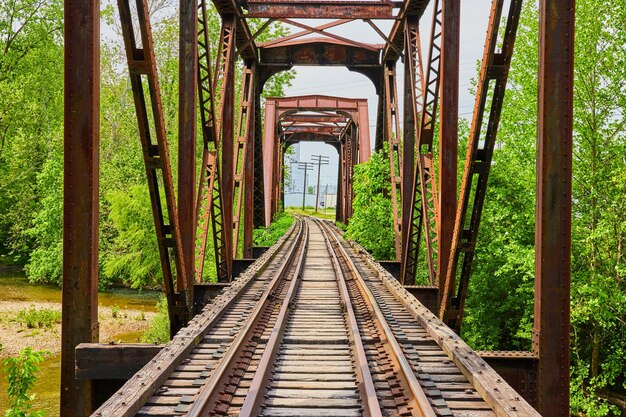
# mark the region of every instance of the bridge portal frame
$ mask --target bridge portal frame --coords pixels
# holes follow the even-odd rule
[[[568,414],[569,326],[569,303],[571,235],[571,185],[574,0],[540,0],[540,48],[537,181],[536,273],[534,351],[538,357],[538,393],[539,411],[545,415],[564,416]],[[91,407],[92,390],[89,384],[76,381],[74,373],[74,350],[78,343],[97,341],[98,142],[99,84],[99,0],[65,0],[65,122],[63,304],[62,371],[61,416],[82,415]],[[377,144],[392,137],[384,122],[391,110],[385,104],[392,88],[382,89],[383,68],[393,68],[404,51],[406,30],[413,18],[419,20],[429,0],[409,0],[400,4],[392,2],[393,10],[398,9],[392,29],[382,50],[380,65],[359,66],[355,64],[342,64],[369,75],[383,99],[379,101]],[[297,64],[296,60],[272,64],[261,62],[263,54],[245,20],[255,14],[245,14],[234,0],[215,0],[215,5],[234,38],[231,46],[219,51],[233,58],[238,54],[258,75],[254,88],[253,102],[258,104],[263,84],[272,74]],[[458,90],[455,73],[458,69],[458,0],[440,0],[443,5],[444,48],[441,59],[443,88],[441,95],[443,124],[449,133],[443,145],[457,135],[455,121],[446,119],[455,114],[454,103]],[[183,143],[192,143],[194,134],[189,127],[195,94],[194,79],[197,75],[197,43],[192,40],[197,34],[181,30],[180,112],[184,116],[179,129],[190,133]],[[259,135],[253,139],[255,160],[243,181],[254,181],[255,223],[261,222],[259,198],[263,193]],[[186,231],[195,220],[190,218],[194,189],[192,181],[183,179],[178,186],[190,188],[180,193],[177,219]],[[181,268],[183,288],[193,282],[194,276],[189,254],[193,233],[181,236],[182,248],[178,261],[188,268]],[[181,26],[195,27],[194,0],[181,0]],[[363,16],[345,16],[345,10],[326,8],[322,4],[320,18],[359,19]],[[230,100],[219,111],[218,121],[224,127],[234,122]],[[301,17],[303,4],[296,4],[294,10],[284,9],[278,20]],[[438,226],[447,229],[455,220],[439,209]],[[179,165],[188,169],[193,165],[190,152],[181,152]],[[434,195],[450,195],[452,181],[444,180]],[[367,50],[372,48],[343,40],[342,49]],[[226,194],[223,211],[232,214],[234,207],[233,196]],[[450,242],[440,243],[444,233],[438,233],[438,257],[448,256],[443,250]],[[234,146],[229,145],[220,160],[233,162]],[[406,187],[402,192],[403,198],[427,197],[423,190],[410,194]],[[321,59],[330,60],[330,42],[325,41]],[[235,59],[226,59],[223,69],[226,73],[234,69]],[[253,131],[259,133],[260,113],[255,109]],[[303,41],[283,47],[293,50],[305,47]],[[403,161],[406,173],[412,172],[408,157]],[[422,91],[426,93],[432,86],[426,82]],[[411,148],[412,135],[403,145]],[[419,135],[416,146],[424,145]],[[381,17],[367,14],[366,19]],[[229,168],[226,177],[235,174]],[[224,225],[230,230],[231,220]],[[229,180],[225,189],[231,189]],[[308,27],[304,31],[316,32]]]
[[[278,98],[267,98],[265,106],[265,128],[263,145],[266,225],[270,224],[274,215],[280,208],[281,194],[283,179],[284,148],[286,144],[298,141],[307,135],[311,139],[323,141],[335,146],[339,154],[337,210],[337,220],[346,223],[352,214],[352,178],[354,165],[368,160],[371,152],[367,99],[359,99],[314,95]],[[341,126],[336,122],[343,119]]]

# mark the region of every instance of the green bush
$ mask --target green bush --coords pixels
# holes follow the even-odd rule
[[[168,311],[167,300],[162,296],[157,303],[157,313],[150,323],[149,329],[145,331],[141,338],[142,343],[167,343],[170,339],[170,325]]]
[[[279,240],[286,232],[293,223],[293,217],[283,212],[278,212],[275,216],[274,220],[269,227],[263,227],[253,230],[254,244],[256,246],[271,246]]]
[[[389,163],[384,153],[379,151],[373,153],[368,161],[354,167],[353,188],[354,192],[353,211],[347,230],[347,237],[357,242],[373,255],[375,259],[386,260],[395,258],[392,205],[390,198],[391,188]]]
[[[46,308],[38,309],[31,307],[29,310],[23,309],[19,311],[16,317],[16,321],[24,325],[28,328],[50,328],[56,324],[61,323],[62,316],[61,311]]]
[[[114,305],[109,308],[111,308],[111,312],[112,318],[118,318],[120,314],[120,306],[116,305]]]
[[[44,416],[44,411],[32,411],[32,402],[36,395],[30,393],[37,378],[36,374],[39,369],[37,365],[44,360],[48,352],[34,351],[29,347],[22,349],[17,357],[7,357],[2,361],[7,381],[7,386],[8,408],[5,414],[6,417],[39,417]]]

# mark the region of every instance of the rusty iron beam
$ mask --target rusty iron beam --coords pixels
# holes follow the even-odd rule
[[[333,33],[329,32],[289,19],[284,18],[280,18],[276,19],[284,23],[307,30],[344,43],[351,46],[377,52],[381,49],[379,46],[356,41]]]
[[[254,162],[254,227],[257,228],[264,225],[265,210],[264,197],[264,170],[265,161],[263,161],[263,136],[262,123],[263,123],[261,111],[261,89],[258,75],[255,79],[255,87],[256,91],[255,96],[255,123],[254,150],[253,154]]]
[[[231,273],[224,237],[222,202],[222,194],[220,185],[219,150],[219,141],[217,130],[215,82],[209,36],[207,5],[207,0],[200,0],[198,19],[198,95],[203,143],[203,151],[201,173],[198,187],[196,211],[197,217],[197,228],[199,235],[196,239],[196,281],[201,283],[202,279],[209,231],[212,231],[213,249],[217,276],[219,281],[227,280]]]
[[[267,48],[278,45],[309,34],[314,32],[311,30],[307,29],[270,41],[262,43],[258,46],[262,47]],[[340,19],[321,25],[315,27],[315,29],[322,31],[330,28],[339,26],[354,20],[350,19]]]
[[[253,36],[246,20],[243,15],[243,11],[240,6],[237,0],[212,0],[212,1],[223,21],[234,21],[236,35],[235,42],[236,40],[235,46],[240,57],[245,60],[258,60],[258,51],[256,43],[252,40]]]
[[[439,217],[438,196],[433,161],[433,139],[437,114],[440,91],[442,18],[442,5],[441,0],[435,0],[433,10],[433,16],[426,75],[426,80],[424,84],[423,98],[419,120],[417,143],[418,150],[417,169],[411,192],[412,198],[410,229],[406,231],[407,237],[406,241],[407,246],[403,254],[401,270],[401,281],[410,285],[415,281],[417,273],[418,258],[423,226],[429,280],[432,286],[438,282],[437,258],[438,254],[438,231]],[[415,49],[417,41],[416,32],[411,35],[411,48]]]
[[[570,320],[570,288],[572,176],[573,87],[575,7],[575,0],[540,0],[539,5],[539,46],[538,111],[536,219],[535,244],[535,293],[533,349],[539,355],[538,378],[538,400],[539,412],[546,416],[564,417],[569,415],[569,380],[570,360],[569,356]]]
[[[358,163],[366,162],[370,158],[371,154],[370,129],[369,128],[369,113],[367,101],[358,101],[357,106],[358,110],[355,122],[357,126],[359,139],[358,142]]]
[[[221,159],[220,163],[221,171],[220,183],[222,192],[223,234],[226,260],[226,264],[231,266],[228,271],[232,271],[233,237],[234,182],[235,168],[234,164],[235,152],[235,128],[234,124],[235,90],[235,61],[236,23],[233,17],[223,19],[220,40],[220,52],[218,58],[218,70],[215,75],[216,80],[215,85],[219,85],[220,91],[220,100],[218,122],[218,136],[221,147]],[[217,278],[224,280],[231,280],[232,276]]]
[[[193,301],[191,297],[192,288],[188,288],[182,254],[182,247],[166,131],[157,72],[149,15],[149,9],[145,0],[137,2],[136,25],[133,21],[134,17],[129,0],[118,0],[119,13],[135,106],[138,128],[148,185],[160,259],[164,280],[163,286],[166,294],[170,319],[170,332],[172,336],[189,321],[192,315]],[[165,197],[165,211],[161,200]],[[151,106],[147,105],[146,92]],[[139,33],[135,34],[135,27],[139,28]]]
[[[441,78],[441,113],[440,122],[438,191],[439,201],[438,245],[437,272],[447,271],[456,211],[458,136],[459,70],[460,35],[460,0],[442,0]],[[440,278],[439,282],[440,292],[440,299],[443,293],[444,280]]]
[[[248,0],[247,4],[249,10],[245,17],[254,18],[278,18],[321,19],[354,19],[355,16],[361,19],[390,19],[394,17],[393,14],[394,5],[390,2],[352,1],[301,1],[293,0],[289,1],[273,0]]]
[[[303,132],[320,134],[327,133],[331,134],[336,133],[338,134],[341,133],[342,129],[341,127],[331,126],[299,126],[295,125],[295,126],[287,128],[284,133],[286,134]]]
[[[390,31],[389,37],[390,41],[383,51],[382,62],[391,61],[396,61],[401,57],[397,50],[402,50],[404,47],[404,27],[407,17],[411,17],[419,19],[423,14],[431,0],[405,0]]]
[[[233,164],[234,170],[234,181],[233,192],[234,206],[233,231],[233,255],[236,259],[239,251],[239,240],[242,221],[244,214],[244,195],[248,186],[249,197],[252,197],[252,189],[253,161],[248,160],[253,153],[254,141],[253,137],[254,133],[255,75],[256,66],[253,61],[249,61],[244,64],[241,93],[238,109],[237,126],[235,133],[235,151]],[[243,250],[246,254],[251,255],[252,247],[252,210],[253,200],[246,209],[248,216],[248,228],[244,223],[244,239]],[[250,181],[246,181],[246,175],[250,177]]]
[[[390,168],[391,196],[394,230],[395,255],[397,260],[402,259],[402,234],[401,209],[402,203],[401,199],[402,195],[402,159],[400,145],[400,134],[398,104],[398,96],[396,78],[395,61],[385,62],[385,77],[384,81],[385,93],[385,136],[388,146],[388,153]]]
[[[178,210],[182,249],[182,259],[185,265],[185,274],[186,286],[192,290],[195,277],[196,192],[196,152],[197,104],[196,100],[198,40],[197,22],[198,18],[198,0],[180,0],[179,17],[179,79],[178,122]]]
[[[100,0],[64,0],[65,25],[64,80],[64,166],[63,215],[63,265],[60,414],[64,417],[91,414],[93,395],[91,381],[78,381],[75,376],[75,349],[80,343],[97,342],[99,337],[98,312],[98,248],[99,230],[98,223],[99,201],[99,165],[100,51]]]
[[[317,112],[330,111],[336,113],[346,111],[359,111],[359,103],[363,103],[367,104],[367,99],[359,98],[347,98],[322,95],[305,95],[303,96],[297,96],[277,98],[267,98],[275,103],[277,110],[281,112],[280,115],[288,110],[294,111],[295,108],[298,111],[313,111]]]
[[[261,34],[265,32],[265,30],[276,20],[271,18],[266,20],[256,32],[248,39],[246,41],[240,48],[240,49],[244,49],[248,47],[248,45],[252,44]]]
[[[509,0],[504,35],[500,46],[499,34],[505,0],[495,0],[492,4],[480,75],[477,87],[476,101],[468,143],[467,153],[458,204],[448,270],[442,272],[441,276],[445,281],[441,304],[442,316],[450,327],[459,333],[464,311],[472,265],[492,160],[500,118],[519,20],[521,14],[522,0]],[[487,116],[486,129],[483,129],[483,120]],[[460,262],[461,266],[460,274],[456,272]],[[471,206],[471,213],[467,212]]]
[[[372,29],[385,41],[385,45],[393,49],[398,55],[400,59],[403,59],[403,54],[402,50],[398,45],[394,44],[388,36],[370,19],[364,19],[365,22],[369,24]]]
[[[295,114],[291,115],[283,116],[282,121],[286,122],[309,123],[346,123],[349,119],[348,117],[341,115],[310,115]]]
[[[294,144],[298,142],[323,142],[329,144],[339,144],[339,140],[336,135],[328,134],[319,134],[308,132],[302,132],[289,135],[284,137],[283,142],[288,145]]]
[[[277,137],[276,124],[277,118],[276,99],[266,99],[264,120],[265,126],[263,144],[263,167],[264,187],[265,217],[265,227],[271,224],[273,214],[272,209],[272,199],[273,191],[277,185],[274,181],[275,148],[279,142]]]
[[[424,79],[422,66],[421,45],[419,33],[419,19],[415,17],[407,17],[405,28],[405,33],[404,88],[404,106],[402,180],[402,246],[405,251],[410,250],[409,243],[411,228],[411,212],[414,197],[412,193],[415,177],[416,143],[418,128],[417,124],[421,113],[424,87]],[[404,275],[401,275],[400,280],[404,284]],[[407,255],[403,255],[402,260],[406,259]],[[413,285],[414,281],[408,284]],[[434,281],[429,284],[434,285]]]

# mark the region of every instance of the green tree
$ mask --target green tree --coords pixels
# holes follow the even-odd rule
[[[608,415],[612,391],[624,391],[626,336],[626,287],[624,277],[623,245],[626,228],[624,159],[626,140],[624,132],[624,108],[626,101],[626,6],[626,2],[579,0],[576,5],[573,188],[572,249],[572,411],[592,416]],[[463,336],[475,347],[481,349],[526,349],[530,347],[533,313],[536,118],[537,106],[537,54],[538,12],[535,3],[526,3],[521,21],[488,190],[478,242],[463,331]]]
[[[353,215],[348,225],[347,236],[360,244],[378,260],[395,259],[395,252],[393,228],[393,218],[391,202],[389,196],[391,192],[390,175],[388,158],[383,151],[373,153],[367,162],[355,166],[353,181],[354,198],[353,205]]]
[[[39,351],[35,351],[29,347],[22,349],[17,357],[7,357],[2,362],[4,367],[8,384],[7,389],[7,393],[9,400],[9,407],[5,413],[5,417],[41,417],[45,415],[42,411],[32,411],[32,402],[34,395],[30,393],[37,378],[36,374],[39,369],[37,365],[43,361],[47,352]]]
[[[18,263],[26,262],[34,240],[25,232],[31,227],[34,213],[39,209],[41,194],[36,185],[42,166],[53,149],[53,140],[60,132],[62,121],[62,81],[63,77],[62,20],[62,2],[58,0],[13,0],[0,2],[0,254],[11,255]]]

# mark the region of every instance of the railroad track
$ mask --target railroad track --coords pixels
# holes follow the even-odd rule
[[[252,267],[251,275],[242,277],[211,306],[207,306],[196,324],[200,331],[192,326],[181,334],[180,346],[187,345],[166,370],[153,371],[160,359],[142,369],[144,385],[135,377],[96,412],[94,416],[227,416],[453,416],[476,417],[538,415],[482,361],[477,362],[481,369],[475,376],[465,362],[476,360],[454,334],[438,337],[440,321],[419,308],[414,298],[402,292],[359,247],[346,243],[336,228],[319,220],[304,218],[298,220],[287,235]],[[462,349],[466,358],[459,359],[456,349]],[[157,379],[149,379],[154,372]]]

